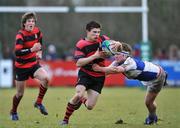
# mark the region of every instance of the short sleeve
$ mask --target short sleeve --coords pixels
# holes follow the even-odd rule
[[[125,71],[129,71],[133,69],[136,69],[136,64],[132,58],[130,57],[128,57],[125,62],[120,66],[123,66],[125,69]]]

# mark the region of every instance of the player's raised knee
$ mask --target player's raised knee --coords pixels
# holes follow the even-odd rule
[[[41,79],[41,83],[46,87],[48,86],[50,80],[48,76],[46,76]]]
[[[90,105],[86,106],[86,108],[89,110],[91,110],[95,107],[93,106],[88,106]]]
[[[86,106],[86,107],[88,110],[92,110],[94,108],[95,104],[91,103],[87,103]]]
[[[22,97],[23,97],[24,93],[22,93],[20,92],[19,94],[19,91],[16,95],[17,98]]]
[[[47,84],[48,85],[50,81],[50,79],[47,75],[45,78],[46,85]]]

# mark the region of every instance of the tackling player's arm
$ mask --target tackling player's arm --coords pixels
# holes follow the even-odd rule
[[[125,65],[119,65],[119,62],[115,60],[116,61],[114,61],[108,66],[109,68],[112,67],[117,67],[115,68],[116,70],[115,74],[116,73],[122,73],[126,71],[126,69]]]
[[[103,72],[107,75],[111,74],[115,74],[120,73],[117,67],[115,66],[102,67],[97,64],[93,64],[93,67],[92,65],[93,70],[99,72]]]
[[[106,67],[102,67],[97,64],[93,64],[92,68],[93,68],[94,71],[102,72],[106,73],[106,75],[112,74],[116,74],[125,72],[125,68],[122,66],[117,66],[115,60],[114,62],[110,64],[110,65]]]

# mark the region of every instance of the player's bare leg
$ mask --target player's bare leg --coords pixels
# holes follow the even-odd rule
[[[147,108],[149,112],[149,114],[145,121],[145,124],[149,125],[150,124],[157,123],[157,118],[156,111],[157,105],[155,101],[155,99],[158,94],[158,93],[151,92],[147,92],[145,99],[145,103]]]
[[[92,110],[96,104],[99,96],[99,93],[95,91],[90,89],[90,90],[87,91],[87,99],[85,103],[84,103],[86,107],[88,110]]]
[[[69,101],[67,105],[65,114],[64,118],[62,122],[59,123],[62,125],[67,125],[69,123],[69,119],[71,115],[72,115],[75,110],[79,109],[79,108],[81,105],[82,104],[81,99],[83,99],[85,92],[86,88],[82,85],[77,85],[76,88],[76,92],[72,99]]]
[[[40,68],[34,73],[34,77],[40,81],[39,93],[36,101],[34,105],[34,107],[38,108],[43,115],[48,115],[48,113],[43,104],[42,105],[42,101],[44,97],[44,96],[46,93],[48,87],[49,79],[47,72],[42,68]]]

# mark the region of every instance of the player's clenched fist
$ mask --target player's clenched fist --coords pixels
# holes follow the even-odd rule
[[[39,43],[35,43],[31,49],[31,52],[36,52],[41,50],[41,44]]]

